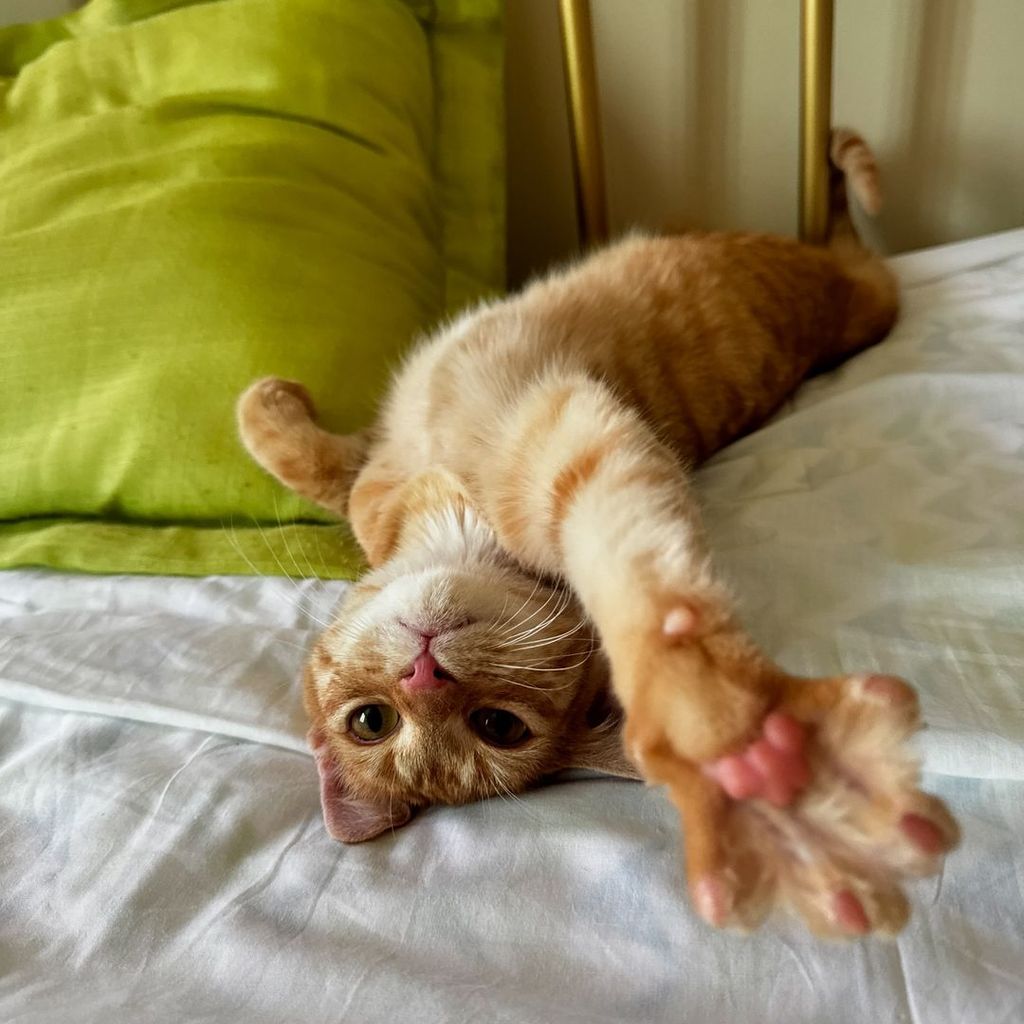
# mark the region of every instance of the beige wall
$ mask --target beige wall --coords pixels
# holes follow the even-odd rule
[[[0,0],[0,25],[13,24],[23,22],[29,22],[57,16],[66,13],[78,5],[78,0]]]
[[[795,232],[799,0],[592,0],[599,67],[611,219],[615,231],[639,223]],[[887,251],[902,251],[1024,224],[1024,0],[836,0],[835,121],[857,127],[872,141],[882,166],[888,206],[871,234]],[[555,0],[508,0],[510,275],[513,282],[572,249],[574,233]]]

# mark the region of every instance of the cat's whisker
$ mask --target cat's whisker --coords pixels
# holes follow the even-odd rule
[[[315,623],[323,629],[329,628],[329,623],[325,622],[315,615],[309,608],[309,598],[298,581],[288,573],[260,523],[253,517],[253,522],[260,534],[267,549],[280,569],[282,575],[291,585],[293,590],[298,596],[298,600],[292,601],[292,606],[301,614]]]
[[[558,686],[539,686],[526,683],[506,677],[496,675],[491,677],[498,681],[507,683],[514,686],[546,693],[555,692],[569,687],[576,684],[574,680],[569,680],[565,684]],[[511,666],[515,669],[519,666]]]
[[[497,638],[502,641],[502,646],[516,646],[527,640],[536,634],[538,630],[542,630],[551,623],[551,617],[546,619],[512,637],[503,638]]]
[[[502,770],[498,764],[490,764],[490,771],[491,780],[495,787],[499,795],[507,796],[511,801],[522,802],[512,790]]]
[[[523,804],[523,802],[513,793],[505,782],[496,776],[492,779],[494,780],[498,796],[510,803]]]
[[[280,570],[281,575],[290,582],[295,590],[301,592],[295,580],[285,568],[272,544],[270,542],[263,527],[255,517],[251,517],[252,521],[265,545]]]
[[[532,667],[522,664],[513,664],[491,663],[493,667],[514,670],[518,670],[534,672],[564,672],[582,666],[588,662],[590,655],[571,665],[545,668],[539,667]]]
[[[580,630],[578,625],[568,630],[548,636],[537,635],[519,640],[502,640],[500,646],[507,648],[526,649],[545,646],[564,640]]]
[[[506,591],[501,611],[498,614],[495,620],[494,625],[497,627],[501,627],[505,621],[505,613],[508,605],[509,597],[509,592]]]
[[[501,657],[507,660],[516,660],[518,664],[527,665],[542,665],[554,663],[568,659],[583,658],[591,658],[599,648],[596,644],[590,646],[556,651],[549,654],[527,654],[522,657],[517,657],[518,652],[505,650],[491,650],[486,653],[496,657]]]
[[[273,643],[280,644],[297,650],[305,654],[309,650],[308,645],[299,644],[279,637],[269,636],[268,639]]]
[[[321,540],[339,550],[343,543],[342,537],[343,531],[339,526],[330,526],[325,529],[317,528],[313,535],[315,540],[319,560],[322,565],[327,566],[335,564],[334,556],[325,557]]]
[[[540,585],[541,581],[536,578],[533,588],[530,593],[522,602],[515,612],[506,622],[506,633],[519,626],[513,625],[516,621],[518,616],[528,605],[532,599]],[[505,605],[503,608],[503,613],[509,597],[506,593]]]
[[[314,567],[313,558],[306,545],[306,539],[311,533],[316,549],[315,555],[320,566],[326,567],[331,564],[330,559],[325,559],[320,541],[320,527],[311,527],[302,533],[301,552],[305,560],[309,579],[319,580],[323,578],[321,572]]]
[[[286,568],[282,562],[277,551],[271,542],[263,526],[256,517],[250,516],[253,525],[257,530],[264,545],[278,567],[280,576],[288,581],[300,597],[304,596],[296,579]]]
[[[358,640],[363,633],[372,629],[372,624],[365,614],[361,612],[347,614],[341,625],[341,631],[343,636],[351,640]]]
[[[262,578],[267,578],[267,574],[259,570],[258,568],[244,551],[238,541],[236,531],[234,524],[234,518],[232,514],[229,520],[229,529],[225,528],[229,541],[238,555],[244,560],[255,576]]]
[[[510,624],[509,629],[505,631],[504,635],[509,635],[517,630],[520,630],[536,616],[542,613],[556,593],[553,589],[543,604],[524,619]],[[525,607],[532,599],[540,585],[540,581],[538,579],[530,596],[527,598],[522,607]]]
[[[242,548],[237,539],[233,518],[230,521],[230,530],[227,534],[229,540],[236,552],[246,563],[255,575],[261,578],[272,578],[265,573],[259,570]],[[328,627],[305,609],[301,602],[292,598],[287,594],[277,593],[278,597],[299,613],[311,619],[324,628]],[[261,537],[273,555],[273,551],[261,529]],[[289,576],[288,579],[302,597],[302,591]]]
[[[573,636],[571,635],[560,639],[572,645],[580,645],[581,649],[594,650],[601,646],[600,638],[589,634],[584,634]],[[533,650],[542,651],[544,647],[551,645],[547,643],[538,643],[527,647],[519,648],[521,650]],[[559,644],[562,641],[552,641]]]
[[[394,820],[393,808],[394,792],[389,790],[388,818],[390,825],[390,830],[393,836],[396,831]]]
[[[279,532],[287,554],[295,568],[296,572],[300,578],[314,578],[317,576],[307,558],[307,564],[305,570],[300,565],[288,540],[288,527],[282,522],[276,491],[273,498],[275,515]]]
[[[251,517],[253,523],[260,535],[267,550],[271,554],[280,571],[281,576],[291,584],[293,590],[298,594],[300,599],[305,599],[306,595],[299,583],[286,569],[274,547],[271,543],[263,527],[255,517]],[[298,610],[312,618],[314,617],[304,609],[300,602],[295,602],[293,606]],[[314,618],[316,622],[326,629],[326,624],[319,620]]]
[[[509,642],[515,644],[527,640],[545,628],[559,616],[562,614],[572,599],[570,592],[566,591],[561,593],[561,598],[560,602],[548,615],[543,621],[532,627],[524,633],[512,638]],[[541,607],[546,607],[547,602]]]
[[[285,550],[287,555],[291,560],[293,566],[298,577],[302,575],[301,570],[297,563],[288,541],[283,522],[280,513],[276,491],[273,496],[273,502],[275,525],[278,535],[284,544]]]
[[[536,670],[536,667],[572,658],[579,659],[579,664],[584,664],[593,656],[594,652],[593,649],[585,651],[567,651],[545,657],[540,659],[526,660],[515,662],[516,668],[531,669]],[[554,669],[545,669],[551,671],[570,667],[566,665],[558,666]]]
[[[565,666],[560,669],[550,668],[534,668],[524,666],[524,670],[529,671],[547,672],[554,671],[571,671],[581,667],[587,664],[592,656],[592,654],[587,654],[577,661]]]
[[[496,787],[501,787],[510,802],[512,802],[522,808],[524,814],[535,821],[540,821],[539,817],[528,807],[527,803],[518,796],[512,789],[504,775],[496,766],[492,766],[492,773],[491,777]]]
[[[324,558],[323,551],[321,544],[321,532],[319,528],[314,528],[313,537],[316,548],[316,554],[318,561],[321,566],[326,566],[330,564],[329,560]],[[311,562],[307,554],[307,562]],[[319,579],[319,573],[315,574]]]
[[[507,684],[541,692],[548,692],[548,687],[537,686],[529,684],[516,680],[501,676],[493,675],[492,678],[497,681],[507,683]]]
[[[318,574],[313,566],[309,553],[306,549],[304,540],[297,537],[296,542],[298,545],[298,559],[301,559],[300,570],[304,578],[309,581],[313,581],[319,579]]]
[[[566,591],[557,586],[551,586],[549,595],[543,603],[520,623],[521,626],[527,623],[536,616],[543,613],[553,598],[558,603],[564,602],[568,595]]]
[[[554,636],[531,641],[527,643],[512,644],[511,642],[507,642],[501,646],[525,650],[546,646],[568,638],[585,626],[587,621],[584,617],[573,627],[559,634]]]

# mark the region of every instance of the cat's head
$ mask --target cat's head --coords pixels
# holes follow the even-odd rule
[[[306,669],[305,698],[311,721],[310,736],[320,771],[325,820],[332,835],[347,842],[362,841],[406,822],[416,808],[436,803],[455,804],[521,791],[548,774],[570,767],[586,767],[617,774],[636,775],[622,753],[614,707],[609,703],[605,665],[591,628],[571,594],[556,583],[528,574],[501,553],[488,527],[467,507],[439,508],[410,542],[348,590],[334,621],[313,647]]]

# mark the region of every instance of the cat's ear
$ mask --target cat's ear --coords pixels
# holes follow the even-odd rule
[[[410,806],[403,801],[376,802],[357,797],[349,791],[327,744],[311,732],[310,737],[319,775],[321,803],[325,825],[330,837],[345,843],[358,843],[372,839],[386,831],[396,829],[407,823],[413,814]]]
[[[642,778],[637,768],[627,756],[622,744],[621,709],[606,684],[601,685],[591,702],[580,730],[572,747],[569,768],[589,769],[604,774],[634,779]]]
[[[622,731],[618,726],[612,725],[590,730],[580,736],[572,752],[569,768],[589,769],[603,774],[638,780],[643,778],[637,768],[624,752],[622,741]]]

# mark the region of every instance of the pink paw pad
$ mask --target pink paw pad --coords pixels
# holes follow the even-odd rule
[[[933,855],[943,852],[946,846],[946,839],[939,827],[929,819],[915,813],[907,813],[901,818],[900,827],[906,837],[923,853]]]
[[[707,923],[719,928],[725,924],[729,914],[731,901],[727,890],[721,879],[709,874],[701,877],[694,886],[693,893],[694,903],[699,914]]]
[[[863,692],[876,700],[894,707],[912,705],[916,704],[917,698],[915,692],[908,684],[898,677],[883,675],[871,675],[864,678],[862,684]]]
[[[848,933],[858,935],[865,934],[870,928],[870,923],[862,903],[855,894],[848,890],[843,890],[834,894],[832,900],[832,916],[836,923]]]
[[[766,718],[762,728],[763,735],[740,753],[721,758],[705,766],[704,771],[718,782],[729,796],[735,799],[760,797],[779,807],[787,806],[810,781],[810,774],[805,755],[805,728],[791,716],[776,711]]]
[[[700,628],[700,614],[691,604],[681,603],[668,612],[663,621],[662,628],[663,633],[667,638],[675,640],[689,639],[695,636]]]

